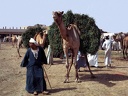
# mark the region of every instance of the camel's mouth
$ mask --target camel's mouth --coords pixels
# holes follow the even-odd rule
[[[55,12],[52,13],[54,19],[56,19]]]
[[[54,21],[57,21],[57,19],[54,15],[53,17]]]
[[[54,13],[53,15],[53,19],[57,19]]]
[[[55,19],[57,18],[53,16],[53,19]]]

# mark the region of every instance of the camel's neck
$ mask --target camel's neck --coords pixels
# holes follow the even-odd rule
[[[67,32],[66,27],[65,27],[63,22],[59,25],[58,25],[60,32],[62,38],[66,40],[67,36]]]

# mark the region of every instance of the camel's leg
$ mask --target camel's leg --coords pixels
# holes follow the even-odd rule
[[[73,52],[71,55],[71,61],[68,69],[68,73],[69,75],[73,62]]]
[[[126,53],[127,55],[127,61],[128,59],[128,45],[127,47]]]
[[[63,48],[64,53],[66,57],[66,67],[67,71],[66,78],[64,82],[64,83],[68,83],[69,81],[69,69],[68,71],[69,67],[69,61],[68,52],[68,48]]]
[[[124,58],[127,59],[127,54],[126,56],[127,52],[126,48],[125,46],[124,53]]]
[[[75,81],[79,83],[80,82],[78,72],[78,66],[77,59],[78,49],[77,49],[75,50],[74,51],[74,60],[73,64],[74,62],[75,72],[75,79],[76,77]]]
[[[125,60],[125,46],[123,46],[123,57]]]
[[[72,50],[71,60],[71,64],[68,69],[68,73],[67,71],[68,75],[69,75],[72,65],[73,64],[74,64],[75,70],[75,77],[76,77],[75,81],[77,82],[81,81],[79,79],[78,72],[78,68],[77,59],[78,49],[74,49],[76,50]],[[73,60],[73,58],[74,58],[74,59]]]
[[[127,61],[128,59],[128,47],[127,45],[126,51],[127,57]]]
[[[15,43],[16,45],[16,49],[17,47],[17,42]]]
[[[95,77],[92,72],[90,68],[90,67],[87,57],[87,53],[85,56],[86,63],[88,68],[91,75],[91,78],[95,78]]]
[[[76,82],[80,82],[78,74],[78,69],[77,58],[78,50],[75,50],[75,53],[72,49],[71,62],[71,63],[68,67],[67,73],[67,77],[69,77],[70,69],[71,71],[72,64],[74,64],[75,70],[75,75],[76,79],[75,80]],[[73,58],[74,58],[74,59],[73,60]],[[73,63],[73,61],[74,61],[74,62]]]
[[[20,54],[19,50],[20,48],[18,46],[17,50],[19,57],[22,57]]]
[[[69,75],[71,68],[73,64],[73,52],[71,55],[71,61],[69,67],[68,65],[67,73],[68,78],[69,76]]]
[[[125,47],[125,52],[124,53],[126,57],[126,61],[128,58],[128,46]]]
[[[23,43],[19,44],[21,43],[16,44],[18,45],[17,48],[17,50],[19,57],[22,57],[20,54],[19,50],[22,44]]]
[[[12,46],[14,49],[14,42],[12,40]]]

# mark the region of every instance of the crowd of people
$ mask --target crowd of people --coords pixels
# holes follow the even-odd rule
[[[22,61],[20,66],[22,67],[26,67],[27,71],[26,72],[26,91],[29,93],[33,93],[31,94],[37,95],[38,93],[49,94],[48,90],[47,89],[46,82],[44,76],[44,70],[43,65],[48,63],[52,63],[53,65],[53,56],[52,58],[50,54],[52,54],[51,51],[50,44],[48,48],[49,51],[47,52],[47,56],[46,56],[43,48],[38,45],[36,41],[32,38],[29,40],[29,44],[30,48],[28,48]],[[102,46],[102,47],[105,51],[104,63],[106,67],[110,67],[111,65],[111,43],[112,43],[110,39],[109,40],[109,36],[106,36],[105,40]],[[89,54],[87,55],[88,61],[91,67],[92,66],[97,68],[99,67],[98,62],[98,53],[97,53],[93,55]],[[86,65],[86,61],[84,57],[84,54],[79,51],[77,57],[78,69],[80,72],[80,67],[84,67],[85,69]]]
[[[106,36],[105,39],[105,40],[102,45],[102,49],[106,50],[105,51],[104,61],[105,67],[111,67],[111,55],[112,41],[109,37],[110,36]],[[98,68],[99,67],[98,62],[98,53],[97,53],[93,55],[89,54],[87,55],[89,64],[90,64],[90,66]],[[80,50],[78,53],[77,60],[78,65],[78,69],[80,69],[80,67],[85,67],[86,65],[85,61],[84,56],[81,52],[80,54]]]

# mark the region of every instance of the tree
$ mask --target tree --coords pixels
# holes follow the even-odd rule
[[[55,23],[53,23],[50,27],[50,29],[48,33],[48,36],[49,42],[54,53],[54,57],[56,57],[61,56],[59,55],[63,52],[62,47],[62,41],[61,37],[59,33],[59,30]]]
[[[81,32],[80,39],[80,51],[85,54],[89,53],[91,54],[95,54],[98,50],[100,43],[100,38],[101,34],[100,30],[95,23],[95,20],[87,15],[83,14],[73,14],[71,10],[70,11],[66,11],[68,12],[63,15],[63,21],[66,27],[67,26],[70,24],[76,24]],[[59,30],[56,24],[54,22],[50,27],[49,33],[48,36],[50,44],[52,47],[54,54],[54,56],[58,56],[63,52],[62,47],[62,42]]]
[[[33,26],[29,26],[26,31],[22,34],[23,45],[27,48],[29,48],[29,42],[30,38],[33,38],[34,37],[36,33],[43,32],[41,31],[45,30],[44,26],[43,28],[41,24],[37,24]]]

